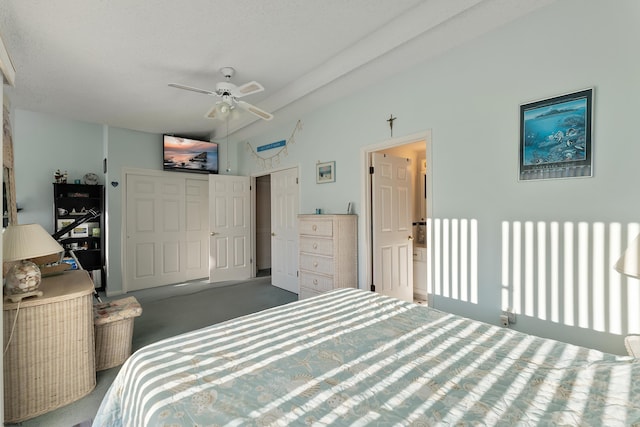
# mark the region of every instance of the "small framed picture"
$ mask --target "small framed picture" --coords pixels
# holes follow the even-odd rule
[[[82,224],[71,230],[71,237],[87,237],[89,236],[88,229],[88,225],[86,224]]]
[[[69,225],[73,222],[73,219],[58,219],[57,222],[57,229],[56,231],[61,229]],[[63,238],[67,238],[71,236],[69,235],[71,234],[67,233],[60,237]]]
[[[326,183],[335,182],[335,161],[317,163],[316,170],[316,183]]]

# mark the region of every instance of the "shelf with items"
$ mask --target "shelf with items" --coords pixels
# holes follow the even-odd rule
[[[74,268],[80,268],[89,271],[97,288],[102,290],[106,287],[105,254],[104,239],[100,238],[104,227],[104,186],[100,185],[80,184],[54,183],[54,235],[58,234],[58,241],[65,249],[66,262],[70,263]],[[75,224],[72,229],[65,228]]]

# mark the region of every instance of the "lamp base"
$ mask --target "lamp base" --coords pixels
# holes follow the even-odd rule
[[[41,274],[40,270],[36,264],[27,260],[22,260],[10,268],[5,278],[4,294],[11,296],[37,291],[41,281]]]
[[[19,293],[17,294],[5,295],[4,298],[5,301],[11,301],[12,303],[16,303],[21,301],[26,298],[34,296],[40,297],[44,294],[43,293],[42,291],[30,291],[32,292]]]

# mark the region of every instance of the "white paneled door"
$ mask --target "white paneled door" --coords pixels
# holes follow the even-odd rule
[[[186,275],[186,280],[192,280],[207,277],[209,270],[209,241],[208,237],[209,227],[209,218],[208,211],[209,207],[208,180],[203,180],[185,179],[185,233],[183,237],[184,243],[184,247],[183,251],[184,257],[183,267]]]
[[[218,282],[232,280],[243,280],[251,277],[250,241],[251,234],[250,213],[250,182],[249,177],[225,175],[210,175],[209,182],[209,278],[210,282]]]
[[[271,241],[272,263],[272,281],[273,285],[294,293],[299,294],[298,267],[298,233],[297,216],[299,212],[299,199],[298,168],[293,168],[271,173],[271,213],[272,223],[271,227],[272,235]]]
[[[206,277],[208,273],[208,196],[206,179],[189,178],[182,174],[160,173],[147,173],[126,173],[126,201],[124,271],[123,290],[130,291],[176,283],[188,280]]]
[[[372,153],[371,163],[373,167],[372,184],[373,270],[373,281],[376,292],[391,296],[408,301],[413,301],[413,247],[411,203],[412,194],[410,165],[408,159],[380,153]]]

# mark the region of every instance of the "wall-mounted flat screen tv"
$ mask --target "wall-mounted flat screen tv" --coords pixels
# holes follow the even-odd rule
[[[218,144],[213,142],[206,141],[174,136],[170,135],[163,135],[163,144],[164,170],[188,172],[209,173],[218,174]]]

